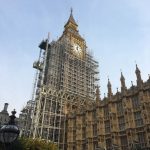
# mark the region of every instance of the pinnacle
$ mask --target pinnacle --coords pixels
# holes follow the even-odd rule
[[[136,65],[136,72],[140,72],[140,71],[137,64]]]
[[[108,86],[111,86],[111,84],[108,76]]]
[[[121,73],[121,79],[120,77],[121,81],[123,79],[124,80],[125,79],[122,72]]]

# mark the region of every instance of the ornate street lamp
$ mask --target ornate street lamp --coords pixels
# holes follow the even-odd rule
[[[9,120],[8,124],[4,125],[0,128],[0,142],[4,143],[5,146],[9,145],[15,141],[18,137],[20,132],[18,128],[15,123],[15,121],[16,115],[15,117],[16,112],[14,109],[11,113],[13,114],[10,116],[9,115],[10,120]]]

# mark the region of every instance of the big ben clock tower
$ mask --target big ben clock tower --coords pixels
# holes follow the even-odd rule
[[[35,85],[36,85],[35,92],[33,99],[35,101],[35,105],[33,117],[32,122],[32,136],[53,141],[60,144],[61,135],[62,137],[65,133],[64,129],[62,134],[62,128],[65,129],[65,122],[62,126],[62,120],[65,120],[64,103],[69,100],[70,101],[76,101],[76,99],[85,100],[86,98],[94,100],[95,96],[95,91],[96,81],[98,80],[97,76],[98,72],[97,73],[98,64],[93,58],[93,57],[89,52],[84,39],[80,35],[78,30],[78,26],[73,16],[72,9],[70,15],[70,16],[66,24],[65,24],[63,33],[57,41],[48,42],[49,40],[42,41],[39,46],[41,50],[40,51],[40,55],[39,60],[35,62],[33,67],[36,68],[38,73]]]

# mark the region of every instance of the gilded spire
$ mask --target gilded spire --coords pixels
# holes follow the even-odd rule
[[[73,16],[73,9],[71,7],[70,16],[66,24],[64,25],[67,26],[70,22],[77,27],[78,26]]]
[[[73,10],[72,6],[71,9],[71,13],[72,15]]]

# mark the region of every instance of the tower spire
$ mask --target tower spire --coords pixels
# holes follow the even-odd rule
[[[73,12],[73,8],[71,6],[71,16]]]
[[[70,15],[68,20],[66,24],[65,23],[65,27],[71,23],[72,24],[77,27],[78,26],[73,16],[73,11],[72,6],[70,10]]]
[[[72,6],[70,10],[70,15],[68,20],[64,27],[65,28],[65,32],[66,31],[71,28],[73,30],[78,31],[77,27],[78,29],[78,26],[73,16],[73,11]]]

